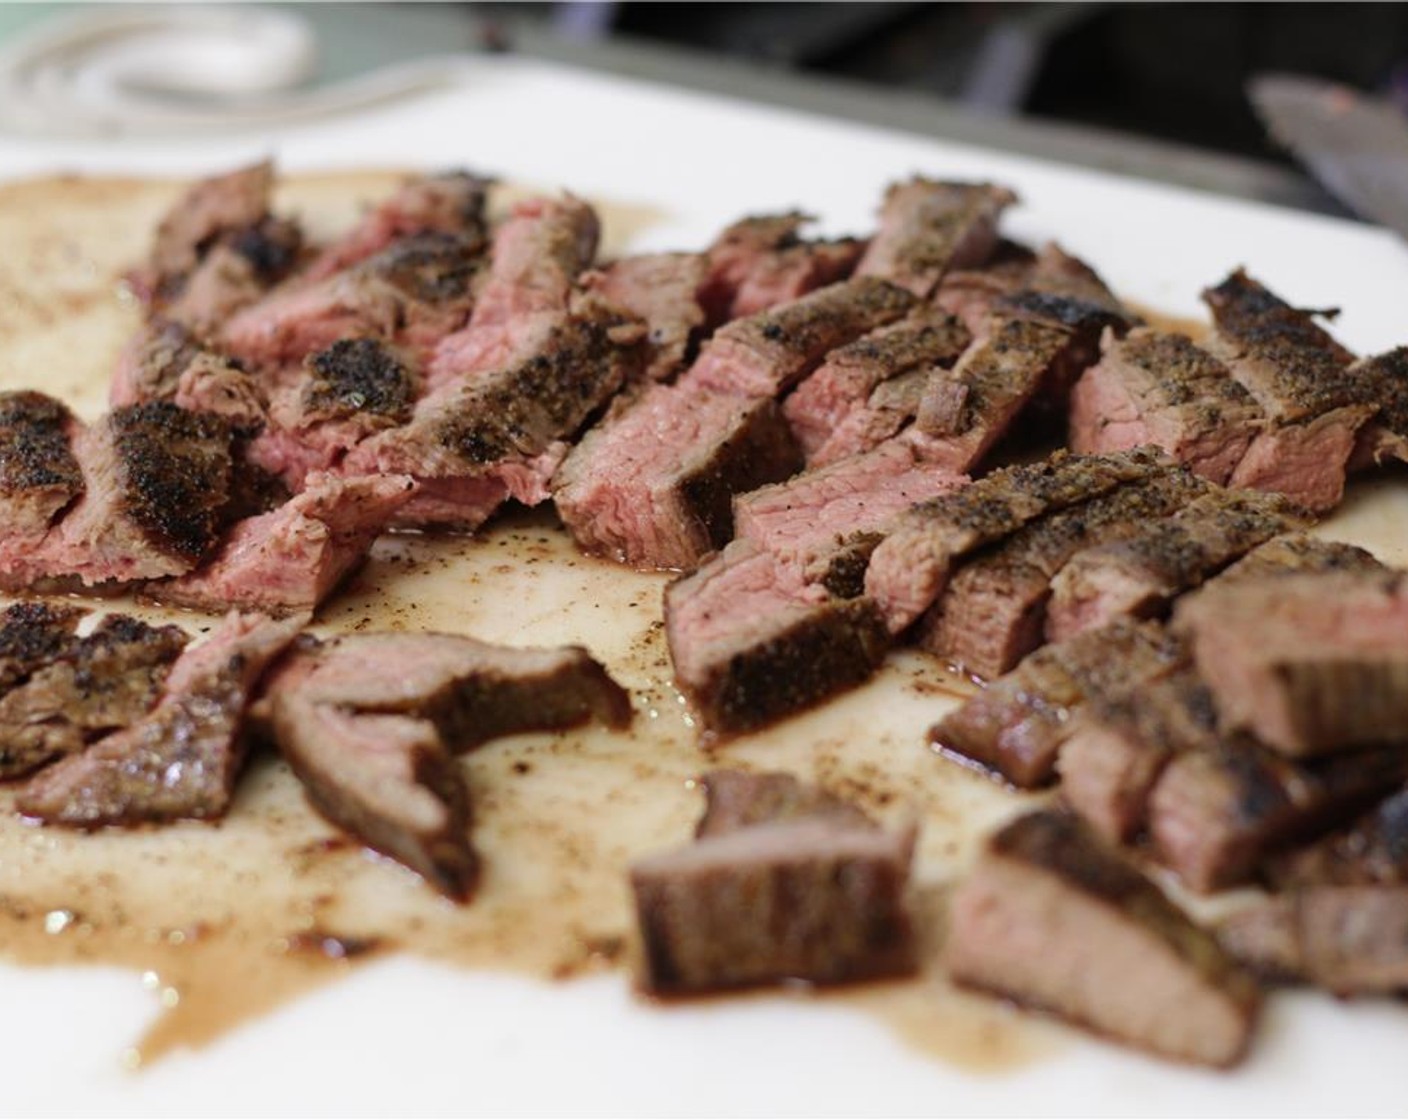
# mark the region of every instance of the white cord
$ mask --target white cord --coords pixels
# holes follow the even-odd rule
[[[62,15],[0,45],[0,129],[49,137],[184,133],[267,126],[338,113],[459,82],[470,64],[463,56],[428,57],[320,88],[304,88],[318,68],[316,36],[309,24],[295,14],[261,7],[205,5],[86,10]]]

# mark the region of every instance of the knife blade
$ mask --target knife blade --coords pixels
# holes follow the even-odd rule
[[[1248,81],[1247,93],[1273,138],[1303,162],[1326,188],[1359,214],[1390,227],[1408,240],[1408,120],[1392,103],[1326,80],[1281,74],[1263,74]]]

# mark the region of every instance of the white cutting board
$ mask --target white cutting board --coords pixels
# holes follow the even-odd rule
[[[119,1056],[155,1014],[152,996],[127,972],[0,967],[0,1064],[5,1114],[92,1111],[108,1114],[838,1114],[1291,1115],[1401,1112],[1408,1095],[1399,1063],[1408,1041],[1408,1009],[1369,1001],[1350,1007],[1307,994],[1273,999],[1252,1059],[1235,1074],[1219,1075],[1171,1067],[1057,1029],[1040,1032],[1042,1059],[982,1075],[914,1052],[880,1023],[839,1002],[818,1005],[790,997],[721,1000],[662,1010],[635,1001],[621,973],[554,985],[390,958],[257,1020],[197,1052],[178,1053],[135,1075],[123,1071]],[[461,90],[345,120],[248,139],[70,145],[0,139],[0,175],[8,179],[63,170],[131,174],[194,174],[272,153],[287,169],[465,165],[513,179],[660,210],[633,243],[641,249],[697,247],[739,214],[801,206],[821,216],[829,233],[867,230],[884,183],[909,174],[999,180],[1018,188],[1025,203],[1005,223],[1010,235],[1037,241],[1053,237],[1097,265],[1119,293],[1174,315],[1198,315],[1197,291],[1240,263],[1298,304],[1345,308],[1336,332],[1364,352],[1408,341],[1408,251],[1392,235],[1356,225],[874,129],[514,59],[485,58]],[[1376,523],[1401,496],[1380,486],[1377,501],[1353,503],[1345,522],[1351,530],[1397,546],[1396,529]],[[865,714],[854,699],[809,717],[803,727],[865,734]],[[916,744],[925,724],[916,707],[891,716],[911,720]],[[8,865],[0,850],[0,893]]]

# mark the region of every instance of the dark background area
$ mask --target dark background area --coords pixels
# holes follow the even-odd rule
[[[1408,4],[993,4],[989,3],[673,4],[548,4],[540,7],[560,29],[584,38],[617,34],[759,61],[773,67],[937,94],[984,112],[1100,126],[1257,158],[1288,159],[1267,141],[1246,100],[1243,83],[1255,72],[1278,70],[1317,75],[1372,90],[1385,88],[1408,65]]]

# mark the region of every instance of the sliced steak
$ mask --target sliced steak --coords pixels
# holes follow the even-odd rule
[[[1382,354],[1362,359],[1351,366],[1348,373],[1360,385],[1363,398],[1377,406],[1377,414],[1360,430],[1358,443],[1351,463],[1351,469],[1380,463],[1389,458],[1408,460],[1408,346],[1401,346]]]
[[[1108,492],[1119,485],[1149,478],[1168,469],[1168,461],[1159,453],[1137,450],[1108,456],[1080,457],[1058,453],[1039,463],[998,470],[964,488],[915,506],[875,551],[866,575],[866,592],[875,599],[892,634],[906,629],[940,596],[955,564],[980,548],[1002,540],[1045,513],[1054,512]]]
[[[892,284],[874,278],[843,281],[818,290],[799,299],[727,324],[713,335],[685,377],[695,385],[726,393],[756,397],[773,397],[784,393],[819,365],[828,353],[906,315],[915,305],[914,297]]]
[[[296,379],[305,358],[346,338],[371,337],[403,347],[416,362],[426,362],[441,340],[464,324],[474,304],[474,281],[483,263],[482,243],[469,237],[427,232],[402,239],[354,267],[311,284],[283,287],[237,314],[225,324],[219,341],[236,359],[274,381]]]
[[[704,255],[693,253],[666,253],[626,257],[581,277],[584,288],[627,315],[645,323],[648,330],[643,374],[649,381],[669,381],[688,364],[707,323],[700,296],[706,280],[708,264]]]
[[[693,569],[704,556],[727,543],[733,535],[731,504],[734,494],[785,479],[801,468],[801,456],[776,404],[769,399],[738,398],[699,387],[687,379],[674,386],[654,386],[584,436],[553,479],[553,496],[559,513],[578,544],[586,550],[643,568]]]
[[[1353,755],[1340,755],[1308,764],[1295,763],[1242,738],[1226,738],[1217,748],[1182,753],[1167,764],[1148,799],[1148,832],[1157,856],[1192,890],[1206,892],[1246,881],[1270,852],[1285,844],[1340,824],[1399,784],[1408,773],[1408,755],[1400,748],[1385,748]]]
[[[1072,557],[1087,547],[1125,539],[1143,525],[1175,513],[1205,491],[1207,484],[1182,468],[1174,468],[1032,521],[1008,538],[972,558],[951,577],[944,592],[919,624],[922,647],[945,657],[968,672],[989,680],[1007,671],[1044,642],[1047,603],[1055,576]]]
[[[172,667],[156,708],[136,722],[38,773],[21,791],[16,805],[23,814],[51,824],[88,829],[109,825],[131,825],[187,818],[212,819],[225,814],[247,750],[241,732],[250,695],[266,668],[294,638],[305,620],[272,622],[262,616],[231,614],[204,642],[185,651]]]
[[[882,660],[890,641],[873,603],[863,597],[840,601],[804,588],[774,557],[746,541],[737,541],[690,576],[672,583],[665,591],[665,628],[677,684],[691,701],[705,729],[716,735],[730,735],[762,727],[866,681]]]
[[[370,209],[351,229],[323,249],[300,275],[302,281],[315,281],[350,268],[375,255],[401,239],[424,233],[445,233],[487,243],[485,204],[492,181],[463,170],[457,170],[413,178],[402,185],[390,196]]]
[[[1272,423],[1256,437],[1229,479],[1229,485],[1279,491],[1315,512],[1333,508],[1342,497],[1345,472],[1361,427],[1376,409],[1366,400],[1362,381],[1347,371],[1354,357],[1313,321],[1312,313],[1292,308],[1240,270],[1204,294],[1217,326],[1216,348],[1229,364],[1234,377],[1248,389]]]
[[[179,292],[169,299],[157,301],[156,308],[164,319],[184,325],[200,338],[214,338],[230,317],[261,299],[278,283],[290,275],[299,261],[303,244],[302,230],[295,221],[266,216],[251,225],[226,233],[205,252],[202,258],[181,284]]]
[[[253,433],[263,426],[268,408],[260,385],[231,359],[202,345],[186,327],[166,319],[156,318],[148,322],[123,351],[110,386],[110,403],[114,408],[151,401],[167,400],[191,411],[215,413],[226,418],[236,432]]]
[[[1074,716],[1057,760],[1064,801],[1110,843],[1132,840],[1145,823],[1149,796],[1165,767],[1176,755],[1198,749],[1216,749],[1221,740],[1211,691],[1194,669],[1186,668],[1137,686],[1092,692]]]
[[[52,662],[70,648],[76,640],[73,636],[83,618],[83,612],[76,607],[57,607],[47,603],[26,603],[14,603],[0,613],[0,689],[12,688]]]
[[[440,340],[427,370],[427,384],[432,390],[459,382],[481,372],[523,362],[535,353],[542,333],[568,311],[571,293],[579,275],[592,264],[601,228],[593,207],[568,194],[561,199],[535,198],[520,202],[494,236],[487,275],[468,325]]]
[[[784,402],[784,413],[810,464],[819,466],[869,449],[911,420],[929,374],[937,368],[951,368],[972,340],[968,330],[956,318],[926,307],[898,322],[876,330],[830,353],[821,367],[806,378]],[[898,406],[905,395],[881,391],[882,386],[893,385],[896,379],[911,374],[917,378],[914,388],[915,403],[909,410]]]
[[[1119,340],[1112,332],[1104,335],[1102,359],[1084,373],[1072,391],[1069,425],[1071,448],[1082,453],[1117,451],[1154,444],[1207,480],[1225,485],[1263,424],[1263,414],[1249,391],[1233,378],[1227,366],[1180,334],[1142,328]]]
[[[1168,901],[1158,888],[1068,814],[1042,810],[1016,819],[990,839],[976,867],[953,898],[945,961],[955,983],[992,993],[1063,1018],[1113,1040],[1169,1058],[1219,1067],[1234,1066],[1246,1054],[1260,1005],[1258,985],[1204,932]]]
[[[1282,887],[1335,886],[1408,883],[1408,790],[1399,790],[1347,827],[1303,848],[1282,854],[1269,861],[1266,870],[1273,882]]]
[[[848,598],[861,594],[868,557],[897,517],[911,506],[957,489],[969,481],[924,461],[924,444],[901,436],[884,442],[871,451],[736,497],[733,507],[735,537],[752,542],[798,572],[805,583],[820,583],[832,594]]]
[[[1301,533],[1290,533],[1273,539],[1254,549],[1219,575],[1208,588],[1225,588],[1240,580],[1255,582],[1287,575],[1335,572],[1364,572],[1383,571],[1385,566],[1364,548]]]
[[[1215,691],[1226,728],[1249,730],[1270,747],[1293,757],[1309,757],[1373,744],[1404,743],[1408,735],[1408,586],[1402,573],[1340,573],[1294,575],[1260,584],[1240,581],[1228,588],[1214,589],[1180,605],[1175,624],[1189,634],[1195,659]]]
[[[582,649],[522,650],[493,646],[460,636],[386,633],[348,636],[298,654],[271,683],[273,729],[280,749],[302,781],[311,801],[323,815],[367,844],[411,868],[449,897],[464,901],[474,889],[479,863],[470,843],[470,794],[453,755],[502,734],[570,727],[595,717],[612,726],[623,726],[630,717],[629,698]],[[398,666],[395,675],[384,672],[389,663]]]
[[[0,392],[0,521],[4,534],[0,553],[24,553],[42,540],[58,516],[77,499],[84,489],[83,476],[71,445],[82,426],[63,403],[34,391]]]
[[[1046,619],[1047,640],[1061,640],[1087,629],[1104,626],[1117,617],[1158,617],[1166,614],[1173,600],[1279,533],[1306,526],[1310,520],[1307,513],[1279,495],[1219,489],[1195,499],[1169,519],[1152,519],[1134,527],[1122,540],[1084,550],[1071,559],[1054,579]]]
[[[958,318],[975,337],[981,337],[989,328],[995,303],[1000,298],[1028,287],[1037,265],[1038,256],[1028,246],[1000,239],[990,256],[978,267],[955,269],[946,272],[933,296],[933,304],[943,311]]]
[[[997,226],[1003,210],[1017,201],[1017,196],[1005,188],[987,184],[940,182],[917,177],[891,186],[887,189],[880,216],[880,226],[857,267],[858,276],[875,276],[890,280],[924,299],[931,296],[946,272],[978,265],[990,256],[997,243]]]
[[[76,453],[83,470],[84,495],[31,553],[17,557],[0,578],[7,586],[22,586],[49,577],[75,577],[86,585],[151,578],[184,573],[196,566],[215,544],[229,495],[231,474],[230,430],[220,417],[187,411],[169,402],[157,401],[116,409],[77,438]]]
[[[1408,989],[1408,887],[1397,885],[1334,885],[1308,887],[1255,904],[1224,922],[1218,931],[1223,948],[1263,975],[1276,980],[1294,980],[1322,987],[1340,996],[1401,993]]]
[[[33,672],[24,683],[0,695],[0,781],[24,776],[64,756],[75,754],[100,736],[128,726],[143,716],[156,704],[168,669],[184,648],[188,636],[176,626],[153,628],[127,616],[110,615],[89,636],[71,640],[61,654]]]
[[[1176,670],[1186,658],[1186,648],[1159,625],[1119,620],[1107,628],[1041,648],[1024,659],[1011,673],[988,684],[984,690],[952,711],[929,731],[929,740],[946,753],[998,774],[1019,788],[1034,788],[1048,783],[1054,775],[1058,754],[1071,732],[1074,710],[1092,695],[1126,693]]]
[[[786,772],[755,773],[726,769],[709,771],[700,779],[706,794],[706,809],[697,826],[695,834],[697,838],[721,835],[761,825],[782,823],[805,819],[825,818],[845,827],[874,828],[876,823],[854,804],[816,786],[805,784]]]
[[[914,836],[912,832],[892,833],[821,814],[709,834],[682,848],[638,861],[630,871],[645,959],[644,987],[661,995],[677,995],[797,980],[830,984],[910,974],[916,969],[915,948],[905,898]]]
[[[237,522],[228,530],[210,559],[192,572],[177,579],[146,584],[142,594],[157,601],[221,614],[232,607],[280,616],[314,611],[365,559],[372,544],[413,496],[416,484],[407,476],[384,475],[349,479],[314,475],[306,489],[276,510]]]
[[[864,243],[855,239],[805,240],[799,233],[813,218],[798,211],[783,214],[747,217],[725,229],[705,253],[707,274],[699,296],[711,324],[748,316],[797,299],[811,291],[845,278],[854,268],[864,249]]]

